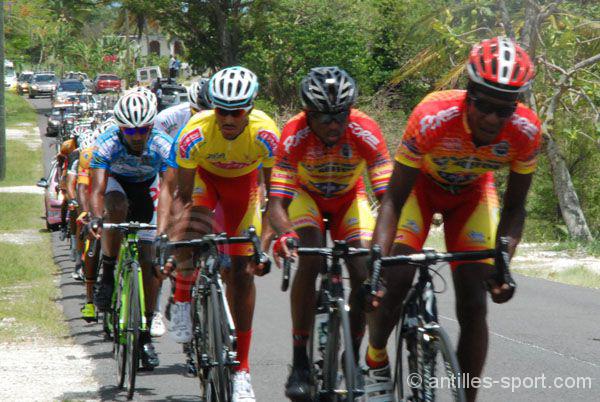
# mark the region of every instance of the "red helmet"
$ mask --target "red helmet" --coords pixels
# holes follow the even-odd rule
[[[496,90],[513,93],[518,92],[523,92],[529,88],[534,74],[534,66],[529,56],[519,45],[509,38],[503,37],[496,37],[494,38],[485,40],[473,47],[470,53],[467,68],[468,73],[471,80],[477,83]]]

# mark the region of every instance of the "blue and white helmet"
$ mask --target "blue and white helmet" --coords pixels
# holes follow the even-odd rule
[[[256,75],[246,68],[239,66],[225,68],[214,74],[209,83],[209,98],[213,106],[225,109],[236,109],[252,107],[254,100],[257,95],[259,86]]]
[[[188,99],[190,104],[194,109],[201,110],[211,109],[212,107],[210,103],[207,98],[207,84],[210,79],[204,78],[200,78],[192,83],[188,90]]]

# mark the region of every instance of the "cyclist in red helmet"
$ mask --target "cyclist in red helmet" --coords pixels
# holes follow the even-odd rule
[[[540,121],[534,112],[518,101],[519,95],[530,87],[535,68],[527,54],[518,44],[507,38],[495,37],[473,46],[467,66],[469,81],[466,90],[452,90],[429,93],[412,112],[396,154],[394,170],[379,212],[372,243],[381,245],[384,255],[408,254],[422,249],[428,233],[433,214],[437,212],[443,215],[446,244],[448,251],[489,249],[494,247],[499,236],[509,237],[511,256],[520,240],[526,215],[525,202],[535,168],[541,137]],[[452,264],[452,273],[456,296],[456,309],[460,330],[457,354],[462,371],[473,378],[481,375],[488,347],[487,298],[482,282],[489,281],[494,270],[493,259]],[[386,348],[388,338],[398,320],[401,305],[414,277],[415,267],[405,266],[385,271],[387,292],[377,309],[369,316],[369,341],[366,360],[369,369],[366,381],[367,400],[393,401],[392,384]],[[493,172],[507,165],[511,167],[502,204],[498,199],[495,187]],[[493,302],[504,303],[513,296],[507,285],[501,286],[490,283]],[[475,401],[477,390],[467,385],[467,400]]]

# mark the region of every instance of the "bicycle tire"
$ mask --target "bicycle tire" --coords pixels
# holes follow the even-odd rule
[[[356,363],[354,360],[354,350],[352,346],[352,334],[350,331],[350,317],[348,313],[348,305],[344,299],[337,299],[337,309],[340,316],[341,326],[344,343],[344,362],[343,366],[344,380],[346,387],[347,394],[344,400],[350,401],[354,401],[357,382],[357,377]]]
[[[325,351],[325,357],[323,363],[323,386],[320,395],[324,396],[324,400],[334,402],[339,400],[338,395],[334,392],[337,388],[338,378],[339,354],[339,338],[341,322],[340,315],[334,312],[329,314],[328,319],[328,328],[327,341]]]
[[[208,336],[207,332],[208,322],[208,318],[207,299],[204,293],[205,279],[200,273],[197,277],[194,290],[193,301],[194,310],[192,315],[193,333],[193,345],[197,366],[197,372],[200,388],[200,396],[207,401],[211,400],[209,379],[210,371],[210,367],[207,367],[205,360],[208,355],[207,344]]]
[[[121,331],[119,322],[122,310],[124,277],[120,273],[117,277],[119,278],[118,282],[115,284],[116,288],[115,293],[113,296],[113,307],[111,310],[111,318],[113,329],[113,351],[117,367],[117,386],[122,389],[125,382],[125,378],[127,355],[127,346],[122,341]],[[119,272],[120,268],[116,270]]]
[[[226,359],[224,347],[223,330],[222,326],[224,309],[221,305],[222,299],[218,291],[215,283],[210,283],[210,297],[211,305],[210,312],[211,316],[210,323],[211,323],[212,353],[214,360],[214,365],[211,371],[212,383],[215,393],[213,400],[216,402],[224,402],[229,401],[230,391],[230,385],[231,381],[229,377],[229,370],[226,364]]]
[[[140,347],[139,343],[141,320],[141,312],[139,288],[140,287],[138,274],[140,270],[140,265],[136,262],[132,262],[130,269],[130,285],[128,303],[127,338],[127,365],[126,369],[127,377],[127,398],[132,399],[135,389],[136,376],[139,364],[140,352]]]
[[[403,352],[404,340],[402,330],[402,326],[403,322],[399,322],[396,328],[396,355],[394,371],[394,387],[396,395],[398,401],[404,401],[404,388],[403,363]]]
[[[446,376],[449,378],[452,383],[452,387],[451,389],[453,402],[465,402],[466,400],[464,385],[462,381],[462,374],[456,353],[455,352],[451,341],[446,331],[440,326],[429,329],[431,335],[436,341],[436,348],[442,358]]]

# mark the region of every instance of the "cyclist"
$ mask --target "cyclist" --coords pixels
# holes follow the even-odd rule
[[[443,216],[447,251],[488,249],[494,247],[501,235],[509,237],[511,256],[520,240],[525,218],[525,202],[535,168],[541,140],[540,122],[534,112],[519,102],[519,95],[530,88],[534,67],[528,55],[518,44],[507,38],[497,37],[483,41],[472,48],[467,65],[469,80],[466,90],[437,91],[426,96],[412,112],[395,157],[395,164],[389,188],[379,212],[372,243],[381,245],[384,255],[406,254],[421,250],[428,233],[433,213],[439,211]],[[472,378],[480,376],[486,358],[488,338],[486,296],[482,281],[488,281],[494,271],[492,260],[452,263],[452,272],[456,295],[456,308],[460,331],[457,354],[462,371]],[[368,368],[367,400],[392,401],[392,384],[386,349],[387,340],[398,319],[401,304],[411,284],[415,269],[405,265],[402,269],[385,270],[385,277],[388,291],[381,301],[380,307],[369,316],[369,342],[366,360]],[[511,166],[501,212],[492,172],[506,165]],[[492,299],[498,303],[507,302],[513,294],[506,284],[501,287],[491,283]],[[468,400],[475,400],[477,388],[467,387],[466,392]]]
[[[177,144],[178,186],[176,201],[183,205],[181,214],[174,220],[173,239],[190,238],[215,231],[225,231],[229,236],[240,235],[251,225],[261,230],[261,217],[258,182],[261,164],[264,176],[269,178],[279,137],[279,132],[273,120],[264,113],[253,108],[258,89],[258,83],[255,74],[243,67],[236,66],[223,69],[215,74],[208,83],[209,98],[214,107],[213,111],[195,115],[184,128]],[[248,357],[250,345],[255,298],[254,273],[261,274],[262,267],[257,267],[252,264],[249,257],[253,252],[251,243],[226,247],[224,252],[231,257],[231,266],[222,272],[227,288],[227,295],[237,333],[237,357],[240,362],[233,380],[233,401],[255,401],[250,381]],[[177,255],[178,267],[187,273],[176,278],[175,303],[171,311],[172,326],[176,329],[175,337],[183,344],[191,339],[190,290],[193,280],[189,255],[182,252]]]
[[[380,200],[386,190],[392,166],[387,148],[377,123],[365,114],[353,107],[357,94],[355,82],[344,70],[337,67],[316,67],[300,83],[300,94],[304,110],[285,124],[271,181],[269,215],[274,229],[280,235],[274,246],[274,253],[286,256],[292,255],[285,244],[288,238],[299,239],[301,246],[322,247],[326,243],[324,217],[329,219],[332,239],[346,241],[352,247],[368,247],[375,222],[370,206],[362,177],[366,167],[374,195]],[[315,305],[315,281],[322,265],[319,257],[301,257],[291,290],[291,307],[293,326],[293,367],[286,385],[286,396],[293,400],[307,400],[309,396],[309,366],[307,344],[315,310],[307,307]],[[352,286],[350,319],[356,357],[364,334],[365,318],[361,308],[356,308],[359,287],[367,276],[365,262],[356,260],[348,265]]]
[[[181,130],[187,123],[191,117],[200,111],[210,109],[210,103],[207,97],[207,85],[208,79],[204,78],[198,80],[193,82],[188,91],[188,101],[168,108],[157,114],[154,124],[156,128],[164,132],[174,138],[175,143]],[[169,166],[163,174],[163,179],[161,183],[161,188],[165,192],[158,206],[157,217],[158,228],[157,233],[167,233],[167,226],[176,188],[177,176],[176,177],[177,169]],[[160,305],[162,283],[162,279],[160,279],[159,291],[157,295],[157,299],[150,332],[152,336],[162,336],[165,331]],[[176,165],[176,156],[175,149],[173,146],[170,156],[172,163]],[[180,209],[175,205],[175,210]]]
[[[90,165],[95,147],[95,142],[98,136],[106,131],[112,126],[116,124],[115,120],[109,119],[102,124],[83,138],[80,144],[81,149],[77,173],[77,197],[81,210],[81,212],[78,218],[78,222],[85,223],[89,221],[90,210],[91,212],[89,199],[91,192],[90,178],[89,175]],[[81,310],[83,319],[88,322],[96,321],[96,314],[95,307],[93,303],[93,286],[95,285],[97,276],[96,267],[98,257],[96,253],[94,258],[89,258],[86,254],[83,261],[86,290],[86,302]]]
[[[145,94],[138,92],[130,92],[119,99],[114,108],[114,115],[117,125],[110,128],[98,138],[90,165],[92,189],[90,200],[92,217],[89,224],[92,235],[99,239],[100,229],[94,229],[94,225],[104,220],[111,223],[119,223],[125,221],[151,222],[154,217],[154,202],[153,197],[156,193],[158,173],[164,172],[169,163],[168,158],[173,138],[153,128],[153,122],[156,115],[156,104]],[[109,309],[114,286],[114,269],[119,250],[121,236],[118,232],[108,231],[102,234],[102,243],[103,275],[95,295],[95,304],[101,310]],[[157,282],[151,271],[152,246],[143,241],[140,247],[140,260],[142,268],[146,303],[147,321],[151,320],[156,298]],[[142,363],[145,368],[157,367],[159,363],[149,332],[145,331],[140,334],[140,342],[142,346]],[[152,242],[154,233],[140,232],[140,239]]]

